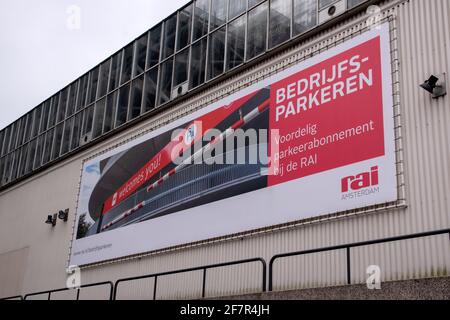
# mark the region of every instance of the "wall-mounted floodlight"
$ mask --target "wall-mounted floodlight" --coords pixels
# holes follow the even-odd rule
[[[433,75],[429,76],[431,77],[419,86],[423,88],[423,89],[432,94],[432,98],[436,99],[447,94],[446,83],[446,74],[444,73],[437,76]]]
[[[68,221],[69,209],[65,209],[67,210],[60,210],[58,214],[58,218],[63,221],[66,222]]]
[[[53,214],[55,215],[48,215],[48,217],[46,221],[44,222],[47,224],[52,225],[52,227],[55,227],[56,225],[57,218],[57,214]]]

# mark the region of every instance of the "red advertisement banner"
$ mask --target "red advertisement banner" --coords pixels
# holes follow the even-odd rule
[[[279,152],[272,155],[277,162],[276,174],[269,176],[269,187],[278,184],[369,159],[385,155],[382,90],[382,78],[380,48],[380,38],[377,37],[276,83],[271,86],[271,99],[270,128],[279,130],[279,136],[271,141],[277,143]]]

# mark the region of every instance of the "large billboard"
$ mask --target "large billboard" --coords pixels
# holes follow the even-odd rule
[[[83,168],[74,238],[71,253],[71,265],[84,265],[220,237],[354,209],[396,201],[397,197],[389,25],[384,24],[249,87],[203,109],[86,162]]]

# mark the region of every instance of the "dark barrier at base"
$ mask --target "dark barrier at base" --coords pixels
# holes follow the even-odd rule
[[[76,301],[80,299],[80,289],[92,287],[105,286],[109,286],[109,300],[116,300],[118,289],[120,283],[142,279],[151,278],[155,278],[153,293],[154,300],[156,300],[157,286],[157,279],[164,276],[189,272],[203,270],[202,291],[202,298],[205,298],[206,282],[206,274],[208,269],[211,269],[255,262],[260,262],[263,268],[262,273],[262,292],[266,292],[267,277],[267,269],[265,260],[261,258],[249,259],[209,265],[200,267],[196,267],[167,272],[140,276],[120,279],[114,284],[111,282],[101,282],[82,286],[77,291]],[[450,229],[444,229],[435,231],[419,233],[408,235],[387,238],[347,244],[316,249],[279,254],[272,257],[269,264],[268,291],[273,291],[273,278],[274,262],[279,259],[287,257],[310,254],[345,249],[347,260],[347,283],[351,284],[350,252],[352,248],[399,241],[422,238],[433,236],[448,234],[450,239]],[[50,301],[52,293],[68,291],[72,289],[63,288],[61,289],[39,292],[25,295],[24,297],[20,296],[16,296],[0,299],[1,300],[26,300],[30,297],[47,294]]]
[[[450,238],[450,229],[445,229],[436,231],[420,233],[409,235],[393,237],[375,240],[367,241],[335,246],[317,249],[308,250],[286,253],[273,256],[269,264],[269,286],[268,291],[273,291],[273,276],[274,262],[281,258],[324,252],[346,249],[347,271],[347,284],[350,285],[351,283],[351,266],[350,254],[351,248],[359,247],[392,242],[421,238],[445,234],[449,234],[449,240]]]
[[[42,295],[47,294],[48,294],[48,299],[46,300],[51,300],[51,297],[52,293],[63,292],[73,290],[77,290],[76,300],[79,300],[80,294],[80,290],[86,288],[105,286],[109,286],[110,287],[109,292],[109,298],[106,300],[112,300],[113,294],[113,290],[114,286],[112,282],[98,282],[100,283],[96,283],[85,285],[80,286],[80,289],[72,289],[64,288],[48,291],[39,292],[25,295],[23,300],[28,300],[29,297]]]
[[[267,273],[266,268],[266,263],[264,259],[260,258],[255,258],[251,259],[248,259],[216,264],[198,267],[190,268],[167,272],[155,274],[146,275],[142,276],[120,279],[116,282],[114,290],[114,300],[116,300],[118,288],[120,283],[125,282],[138,280],[143,279],[151,278],[155,278],[154,284],[153,295],[153,300],[156,300],[157,286],[157,281],[159,277],[170,275],[191,272],[201,270],[203,270],[202,287],[202,298],[205,298],[206,284],[206,274],[208,269],[212,269],[229,266],[236,265],[246,264],[254,262],[260,262],[263,268],[262,273],[262,292],[266,292],[266,277]]]

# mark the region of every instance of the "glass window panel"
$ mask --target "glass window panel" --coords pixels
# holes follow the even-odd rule
[[[91,135],[93,122],[94,105],[91,105],[91,106],[85,109],[83,113],[83,120],[82,133],[82,137],[86,138],[90,133]]]
[[[10,148],[10,152],[14,150],[18,147],[18,139],[20,134],[19,133],[21,129],[21,118],[14,123],[14,133],[12,137]],[[39,107],[40,112],[38,113],[41,113],[41,108]]]
[[[56,95],[52,97],[50,101],[50,109],[49,113],[48,126],[49,128],[55,125],[56,120],[56,116],[58,105],[59,99],[59,95]]]
[[[14,143],[11,147],[11,150],[13,150],[19,147],[22,143],[22,141],[21,140],[24,128],[23,123],[21,122],[25,121],[21,118],[15,122],[15,130],[13,142]]]
[[[164,24],[164,31],[163,52],[163,59],[164,59],[172,55],[173,55],[175,47],[176,26],[177,22],[177,15],[173,15],[173,16],[166,20]]]
[[[162,104],[170,100],[171,95],[172,79],[173,63],[173,59],[171,58],[162,64],[161,71],[161,75],[159,87],[159,92],[158,96],[159,101],[158,105]]]
[[[0,158],[0,185],[2,185],[1,177],[4,169],[4,165],[6,158]],[[1,132],[0,134],[1,136]]]
[[[26,158],[28,150],[28,144],[22,146],[20,150],[18,166],[16,170],[16,174],[19,179],[24,173],[25,172]]]
[[[57,123],[61,122],[64,119],[66,111],[68,98],[68,88],[67,88],[63,90],[60,95],[57,117]]]
[[[101,65],[100,70],[98,92],[97,98],[100,98],[106,95],[108,86],[108,82],[110,70],[111,60],[108,60]]]
[[[134,74],[132,75],[136,76],[142,74],[145,70],[146,65],[147,45],[148,37],[146,33],[145,35],[141,36],[135,43],[135,54],[136,56],[134,62]]]
[[[338,0],[319,0],[319,8],[322,9],[328,6],[337,1]]]
[[[18,176],[18,169],[20,165],[20,149],[19,149],[14,152],[14,160],[12,164],[11,177],[11,181],[14,181]]]
[[[21,150],[20,158],[20,162],[18,170],[18,176],[20,177],[24,175],[25,173],[27,161],[27,157],[29,148],[29,144],[26,144]]]
[[[8,127],[4,129],[4,135],[1,148],[2,149],[1,156],[3,156],[8,153],[9,144],[10,136],[10,127]]]
[[[267,15],[268,7],[267,2],[251,10],[248,15],[248,23],[247,46],[247,59],[250,59],[263,53],[266,49],[267,25]]]
[[[183,49],[185,47],[190,43],[191,35],[192,10],[192,5],[190,5],[180,11],[179,14],[178,23],[177,46],[177,50]]]
[[[116,127],[118,127],[126,122],[127,118],[128,104],[129,100],[130,86],[129,84],[120,89],[116,117]]]
[[[4,169],[8,169],[8,181],[10,182],[14,180],[16,175],[15,170],[16,172],[15,166],[17,163],[16,164],[16,159],[19,155],[16,153],[18,152],[14,152],[9,155],[9,169],[7,168]]]
[[[32,138],[36,137],[39,131],[40,127],[42,111],[42,106],[40,106],[34,110],[34,122],[32,132]]]
[[[357,6],[358,5],[368,0],[347,0],[348,2],[347,9],[350,9]]]
[[[23,143],[23,139],[26,123],[26,117],[22,117],[20,120],[20,126],[18,131],[17,134],[16,148],[20,147]],[[0,147],[1,149],[1,144]]]
[[[7,173],[4,171],[8,168],[6,168],[6,163],[3,164],[3,168],[1,164],[0,165],[0,185],[5,185],[10,182],[15,180],[18,178],[18,174],[20,163],[20,155],[21,149],[18,149],[13,153],[9,155],[9,156],[2,159],[0,161],[9,161],[9,168]],[[4,178],[3,174],[7,174],[7,181],[3,180]]]
[[[24,133],[24,143],[29,141],[30,140],[32,125],[33,125],[33,121],[34,113],[29,113],[27,116],[27,122]]]
[[[8,152],[12,152],[15,148],[17,139],[17,129],[18,131],[19,122],[16,121],[16,122],[11,125],[11,135]]]
[[[72,116],[75,111],[77,94],[78,92],[78,82],[74,82],[70,87],[69,93],[69,97],[67,107],[66,117],[68,117]]]
[[[291,1],[279,0],[272,0],[270,3],[270,29],[269,36],[270,34],[269,45],[271,48],[280,44],[290,39],[291,34],[290,30],[291,22]]]
[[[27,119],[28,115],[26,115],[17,121],[17,126],[18,124],[19,128],[17,132],[16,143],[15,148],[17,148],[24,144],[24,137],[27,130]],[[6,135],[6,129],[4,129],[0,134],[0,156],[2,155],[5,150],[2,150],[2,147],[4,147],[4,140],[3,138],[7,138],[4,136],[2,138],[2,134]]]
[[[0,157],[3,153],[3,148],[4,136],[5,130],[1,130],[3,131],[0,131]],[[1,169],[0,171],[1,173]]]
[[[230,23],[228,28],[227,49],[227,69],[231,69],[243,63],[245,58],[245,29],[246,17],[244,16]]]
[[[225,43],[225,26],[210,35],[208,55],[208,68],[207,75],[208,79],[214,78],[224,72]]]
[[[174,87],[186,82],[188,79],[188,65],[189,53],[189,49],[187,49],[182,52],[176,55],[175,59],[174,80]]]
[[[4,144],[3,155],[7,154],[10,150],[10,147],[13,134],[13,125],[11,125],[6,128],[6,130]]]
[[[3,185],[2,179],[1,179],[4,169],[4,167],[6,159],[5,157],[1,158],[0,159],[0,185]]]
[[[103,127],[103,123],[105,111],[105,108],[106,98],[104,98],[96,103],[95,108],[93,126],[93,132],[92,137],[93,139],[101,135],[102,133]]]
[[[14,181],[17,177],[17,167],[19,163],[20,157],[20,150],[17,150],[12,154],[11,159],[11,164],[10,162],[11,168],[10,177],[10,181]]]
[[[11,137],[11,133],[12,129],[11,126],[8,126],[5,130],[5,135],[4,139],[2,152],[1,156],[3,156],[9,152],[9,148]]]
[[[4,141],[6,130],[6,128],[0,131],[0,157],[3,153],[3,147]]]
[[[43,165],[49,162],[51,157],[51,150],[53,143],[54,133],[54,129],[50,129],[52,130],[47,131],[45,141],[44,148],[43,161],[42,163]]]
[[[90,74],[90,83],[89,87],[88,104],[94,103],[93,102],[95,101],[97,94],[97,90],[99,75],[99,67],[96,67]]]
[[[109,95],[108,94],[107,100],[105,114],[105,118],[103,132],[106,133],[112,130],[114,126],[115,112],[117,104],[117,91],[116,91]]]
[[[160,55],[161,40],[162,24],[160,24],[154,28],[150,31],[150,42],[148,55],[147,68],[150,68],[154,66],[159,63]]]
[[[124,53],[122,69],[121,76],[121,84],[125,83],[131,79],[132,67],[133,57],[133,53],[134,49],[133,44],[130,44],[124,49]]]
[[[246,11],[247,5],[247,0],[229,0],[229,7],[228,18],[231,19],[232,19]]]
[[[147,72],[145,76],[145,86],[143,98],[143,108],[144,112],[150,111],[151,110],[155,108],[156,96],[157,83],[158,75],[158,68],[156,67]]]
[[[198,39],[207,34],[208,30],[209,12],[209,0],[197,0],[195,2],[194,15],[193,38],[194,41]]]
[[[5,142],[7,138],[7,134],[8,128],[5,128],[2,132],[2,136],[0,138],[0,152],[1,150],[0,156],[3,156],[7,153],[5,149],[8,148],[4,145],[6,144]]]
[[[135,118],[139,116],[141,113],[143,89],[144,76],[143,75],[133,81],[132,84],[132,90],[131,94],[130,107],[129,116],[130,120]]]
[[[227,10],[228,0],[211,0],[211,12],[210,21],[211,29],[209,30],[213,30],[223,25],[226,21]]]
[[[293,29],[294,35],[300,34],[314,27],[317,23],[317,0],[304,0],[302,1],[294,1],[294,14]]]
[[[7,178],[7,182],[11,182],[13,180],[14,170],[15,161],[16,153],[14,152],[9,155],[9,160],[8,167],[5,167],[5,175]]]
[[[77,106],[76,111],[80,110],[86,106],[86,101],[88,86],[88,81],[89,77],[87,73],[86,75],[83,76],[80,81],[79,92],[77,102]]]
[[[257,4],[262,2],[263,1],[265,0],[249,0],[249,8],[250,8],[256,5]]]
[[[34,140],[30,142],[26,161],[25,174],[27,174],[31,172],[33,168],[35,158],[35,154],[36,150],[37,139],[34,139]]]
[[[205,38],[196,43],[192,47],[191,59],[190,72],[190,88],[194,88],[204,83],[205,81],[206,59],[207,40]]]
[[[109,92],[114,90],[118,87],[119,83],[120,69],[121,67],[122,53],[120,52],[113,56],[113,57],[111,61],[111,74],[109,82]]]
[[[65,121],[64,131],[62,141],[61,151],[61,155],[63,155],[67,153],[69,151],[70,147],[71,131],[72,131],[73,121],[74,118],[73,117]]]
[[[62,124],[57,125],[55,129],[55,134],[54,141],[52,149],[51,158],[51,160],[54,160],[59,157],[60,150],[61,148],[61,144],[63,132],[63,127],[64,123],[60,123]]]
[[[75,115],[72,133],[71,144],[70,150],[71,149],[72,150],[78,147],[79,147],[80,142],[80,138],[82,122],[82,117],[83,113],[81,112],[80,112]]]
[[[8,154],[10,155],[6,156],[5,161],[2,177],[2,180],[3,184],[6,184],[10,182],[11,165],[12,159],[12,154]]]
[[[47,130],[48,126],[48,123],[49,115],[51,111],[51,100],[47,100],[43,105],[42,118],[41,122],[40,133],[42,133]]]
[[[4,182],[3,179],[3,172],[5,168],[5,164],[6,158],[1,158],[0,161],[0,186],[2,186],[6,184],[5,180]]]
[[[33,169],[36,169],[40,167],[41,166],[42,158],[43,148],[45,137],[45,135],[42,135],[38,137],[36,149],[36,154],[34,162]]]

